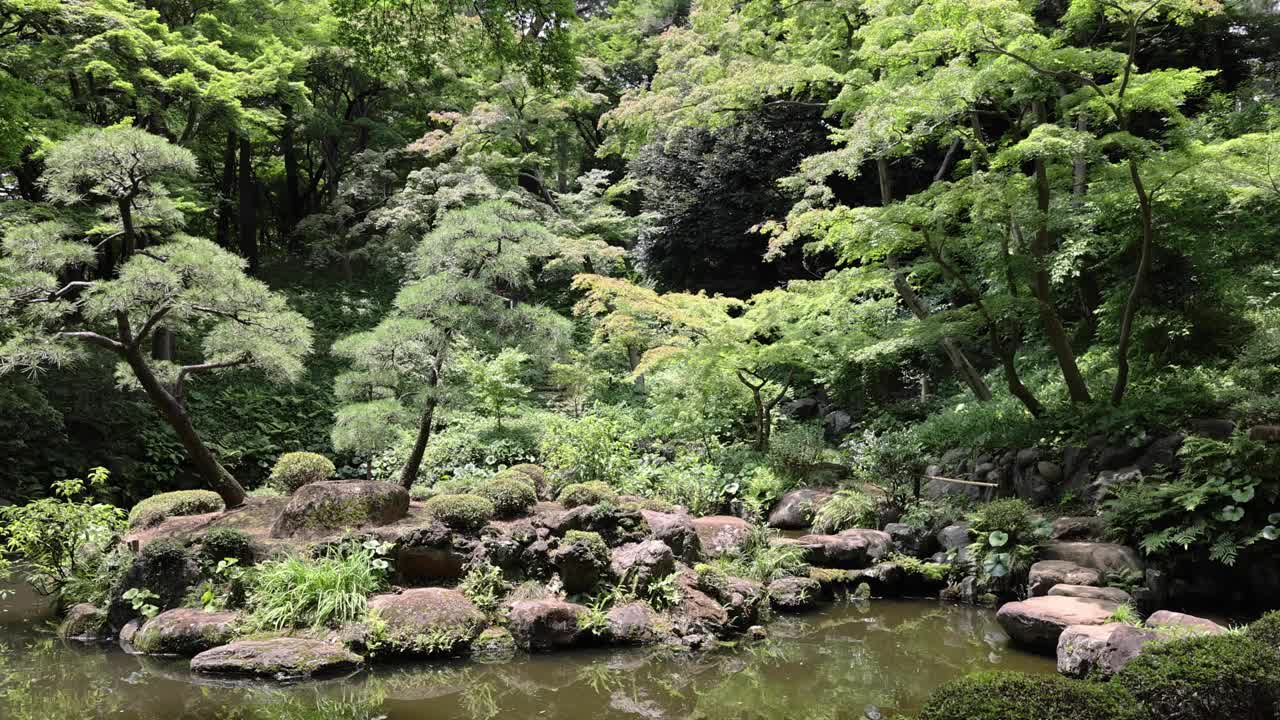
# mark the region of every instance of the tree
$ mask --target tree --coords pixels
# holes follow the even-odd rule
[[[463,377],[467,396],[481,409],[483,414],[494,419],[498,428],[502,428],[502,420],[513,407],[528,397],[530,389],[521,379],[522,366],[529,360],[528,355],[514,348],[504,348],[495,355],[489,356],[473,352],[460,354],[457,369]]]

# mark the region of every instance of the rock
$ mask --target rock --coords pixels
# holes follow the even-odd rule
[[[1047,560],[1063,560],[1073,562],[1083,567],[1095,569],[1102,573],[1110,573],[1128,571],[1141,575],[1144,568],[1142,561],[1135,550],[1126,546],[1112,543],[1080,542],[1054,542],[1047,545],[1042,552],[1042,557]]]
[[[1059,638],[1065,628],[1072,625],[1101,625],[1107,623],[1112,613],[1120,606],[1116,603],[1100,600],[1058,596],[1043,596],[1006,604],[997,611],[997,620],[1008,635],[1016,642],[1030,649],[1047,654],[1055,652]]]
[[[1161,467],[1171,471],[1176,470],[1178,466],[1177,454],[1186,437],[1180,433],[1175,433],[1158,439],[1149,445],[1142,454],[1134,463],[1143,472],[1149,474]]]
[[[890,537],[897,549],[906,554],[919,558],[928,557],[932,552],[935,545],[935,539],[928,529],[920,528],[902,523],[890,523],[884,526],[884,530]]]
[[[357,669],[364,663],[362,658],[338,645],[318,640],[295,638],[277,638],[266,640],[248,640],[238,641],[202,652],[191,660],[191,670],[197,673],[287,680],[308,678],[346,673]]]
[[[1250,428],[1248,433],[1249,439],[1260,442],[1280,442],[1280,425],[1258,425]]]
[[[687,569],[680,572],[677,577],[677,584],[681,593],[681,602],[669,612],[674,628],[678,634],[686,637],[700,635],[719,635],[729,623],[728,613],[715,599],[699,588],[697,576]]]
[[[1130,604],[1134,602],[1134,598],[1127,592],[1118,588],[1068,584],[1057,584],[1049,589],[1047,595],[1052,596],[1061,596],[1103,600],[1120,604]]]
[[[1014,491],[1017,496],[1034,504],[1041,504],[1047,501],[1053,494],[1053,487],[1049,480],[1036,471],[1036,465],[1028,468],[1015,472],[1013,481]]]
[[[432,587],[409,589],[396,594],[383,594],[372,597],[368,604],[371,612],[375,612],[386,628],[378,639],[377,651],[379,655],[411,656],[447,655],[467,648],[485,624],[485,616],[460,590]]]
[[[658,540],[648,540],[643,542],[624,545],[613,550],[611,554],[610,569],[616,579],[630,588],[633,582],[638,590],[646,590],[652,582],[670,576],[675,570],[675,559],[671,548]]]
[[[702,558],[702,546],[692,519],[687,513],[668,513],[646,510],[642,510],[641,515],[650,529],[650,538],[663,542],[667,545],[678,560],[691,564]]]
[[[1103,470],[1116,470],[1133,464],[1142,454],[1142,447],[1125,446],[1109,447],[1103,448],[1098,457],[1098,465]]]
[[[387,525],[406,517],[409,506],[409,494],[404,488],[395,483],[362,481],[325,481],[305,485],[294,492],[271,529],[271,536],[277,538],[317,538],[339,531]]]
[[[621,644],[647,644],[655,642],[659,639],[658,616],[645,602],[634,601],[612,607],[606,615],[606,635],[613,642]]]
[[[1142,471],[1136,467],[1128,467],[1118,470],[1108,470],[1099,473],[1097,477],[1088,487],[1088,495],[1092,502],[1099,503],[1110,495],[1114,487],[1139,481],[1143,478]]]
[[[482,631],[472,643],[472,657],[481,662],[500,662],[511,658],[517,649],[514,639],[504,627],[491,626]]]
[[[801,612],[815,608],[822,594],[822,588],[819,581],[808,577],[786,577],[769,583],[768,591],[771,607],[781,612]]]
[[[826,432],[829,436],[838,438],[846,434],[852,425],[852,418],[850,414],[842,410],[836,410],[826,414],[823,419]]]
[[[757,623],[760,617],[760,611],[766,607],[766,595],[763,585],[756,581],[743,578],[728,577],[723,584],[713,588],[707,588],[707,592],[722,605],[728,617],[728,627],[740,631]]]
[[[598,533],[610,548],[630,542],[637,542],[645,539],[651,533],[640,508],[624,508],[616,506],[596,505],[584,505],[541,517],[540,522],[554,535],[558,537],[564,536],[569,530],[578,530]]]
[[[956,550],[966,548],[972,542],[968,523],[957,523],[948,526],[939,531],[936,537],[939,544],[944,551]]]
[[[1089,448],[1072,446],[1063,448],[1063,467],[1065,480],[1064,487],[1077,491],[1082,491],[1088,486],[1090,479],[1091,460]]]
[[[710,516],[692,519],[704,554],[710,557],[717,557],[728,552],[740,549],[745,543],[751,530],[751,525],[741,518],[730,516]]]
[[[1042,560],[1033,564],[1029,570],[1028,579],[1029,594],[1034,597],[1047,595],[1052,587],[1059,584],[1089,586],[1097,586],[1101,584],[1101,576],[1097,570],[1083,567],[1073,562],[1058,560]]]
[[[1188,634],[1205,634],[1218,635],[1228,632],[1227,628],[1213,621],[1195,616],[1166,610],[1159,610],[1148,617],[1145,623],[1148,628],[1175,628]]]
[[[892,546],[892,541],[889,535],[883,531],[854,529],[844,531],[836,535],[807,535],[798,539],[807,549],[807,562],[820,567],[846,569],[859,569],[868,567],[890,553]]]
[[[1194,434],[1218,440],[1228,440],[1235,431],[1235,423],[1229,419],[1211,418],[1200,418],[1190,420],[1187,425],[1190,432]]]
[[[533,651],[545,651],[577,645],[583,641],[583,631],[579,629],[578,619],[586,610],[585,606],[554,599],[516,601],[509,607],[509,629],[518,646]]]
[[[133,655],[137,655],[142,654],[133,646],[133,641],[142,624],[141,619],[134,619],[125,624],[120,630],[118,634],[119,645],[126,654]]]
[[[819,402],[813,398],[800,398],[795,400],[782,404],[779,409],[784,414],[792,418],[804,420],[816,418],[819,415],[821,407]]]
[[[133,637],[132,644],[138,652],[151,655],[165,655],[192,656],[209,649],[230,642],[236,634],[235,625],[239,618],[239,613],[230,611],[218,612],[206,612],[200,609],[178,608],[160,613],[144,623]]]
[[[849,582],[855,587],[865,584],[870,590],[873,597],[898,597],[902,595],[906,577],[903,567],[893,562],[879,562],[871,567],[855,571],[850,574]]]
[[[805,488],[788,492],[781,497],[769,514],[767,524],[771,527],[781,529],[805,529],[811,526],[814,513],[823,505],[830,500],[833,495],[832,490],[821,488]]]
[[[1035,466],[1036,473],[1047,481],[1052,484],[1057,484],[1062,480],[1063,474],[1061,467],[1055,463],[1047,461],[1038,461]]]
[[[1051,539],[1061,541],[1096,541],[1101,539],[1105,528],[1102,518],[1095,516],[1063,516],[1055,519],[1052,523]]]
[[[1028,467],[1038,461],[1040,454],[1038,448],[1026,448],[1017,451],[1014,461],[1015,467],[1022,468]]]
[[[1064,629],[1059,638],[1057,646],[1057,668],[1060,673],[1069,677],[1102,679],[1112,676],[1139,654],[1143,647],[1157,638],[1156,633],[1121,623],[1108,623],[1099,625],[1071,625]]]
[[[66,616],[59,626],[57,632],[58,638],[80,642],[100,642],[108,639],[110,634],[107,621],[107,614],[92,604],[86,603],[80,603],[71,607]]]
[[[609,574],[610,560],[608,550],[598,538],[593,541],[580,537],[570,542],[561,544],[559,548],[552,553],[551,560],[560,576],[566,593],[573,595],[592,593]]]

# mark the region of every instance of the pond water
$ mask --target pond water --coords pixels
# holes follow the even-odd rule
[[[769,639],[692,654],[646,649],[584,651],[521,657],[503,664],[425,663],[380,667],[343,679],[289,685],[220,683],[189,675],[184,661],[134,657],[113,648],[68,646],[26,624],[0,626],[0,717],[9,720],[53,720],[61,718],[118,718],[125,720],[358,720],[516,719],[531,718],[598,720],[644,718],[858,720],[873,705],[887,718],[916,710],[936,685],[971,671],[993,668],[1053,673],[1053,661],[1012,649],[990,610],[921,601],[872,601],[838,603],[806,616],[780,618],[769,625]]]

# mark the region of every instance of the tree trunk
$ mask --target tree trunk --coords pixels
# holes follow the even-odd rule
[[[120,216],[123,231],[122,250],[120,258],[121,263],[126,262],[132,255],[136,247],[136,234],[132,217],[132,197],[117,200],[117,205]]]
[[[288,247],[291,252],[298,250],[298,240],[293,232],[301,216],[299,206],[299,177],[297,153],[295,146],[295,131],[291,106],[286,104],[283,109],[285,120],[281,137],[281,151],[283,158],[285,173],[285,185],[282,206],[282,234],[288,238]]]
[[[151,370],[141,352],[131,348],[124,353],[127,362],[152,403],[177,434],[189,458],[208,487],[219,494],[228,509],[244,504],[246,496],[244,489],[227,470],[223,468],[196,432],[189,416],[178,401],[164,388]]]
[[[241,138],[239,142],[239,178],[238,193],[239,243],[241,255],[248,261],[250,275],[256,275],[259,267],[259,251],[257,239],[256,185],[253,175],[251,142],[246,138]]]
[[[223,171],[219,187],[218,208],[216,231],[216,242],[220,246],[228,249],[232,247],[233,234],[233,211],[234,207],[233,196],[236,190],[236,160],[237,138],[233,132],[228,131],[226,135],[223,157]]]
[[[953,367],[980,402],[991,401],[992,394],[985,380],[952,337],[943,337],[940,342]],[[897,270],[897,259],[890,255],[887,259],[887,264],[894,273],[893,284],[904,304],[918,320],[926,320],[930,314],[928,309],[915,293],[904,273]],[[877,158],[877,165],[882,204],[887,207],[892,201],[892,190],[888,162],[883,158]],[[956,149],[953,143],[951,150]]]
[[[418,431],[413,448],[401,473],[400,483],[405,489],[409,489],[417,480],[420,465],[431,436],[437,402],[434,397],[429,397],[421,417]],[[433,388],[438,383],[432,383]]]
[[[1128,164],[1131,181],[1138,197],[1141,216],[1141,240],[1139,260],[1131,290],[1128,296],[1122,313],[1117,350],[1117,377],[1112,391],[1111,400],[1113,404],[1120,404],[1126,393],[1130,370],[1129,355],[1134,321],[1146,278],[1150,270],[1154,240],[1154,233],[1151,202],[1140,173],[1140,169],[1135,158],[1129,157]]]
[[[1070,397],[1073,402],[1090,402],[1090,396],[1087,386],[1078,367],[1071,344],[1053,300],[1050,274],[1046,264],[1049,258],[1051,242],[1049,223],[1050,201],[1050,189],[1045,159],[1037,157],[1034,162],[1037,193],[1037,231],[1031,244],[1034,268],[1033,286],[1042,325],[1061,370]],[[1042,101],[1036,100],[1034,105],[1038,120],[1042,123],[1046,121],[1046,113]]]

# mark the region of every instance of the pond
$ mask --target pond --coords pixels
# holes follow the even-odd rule
[[[970,671],[990,669],[1054,672],[1053,661],[1012,649],[991,610],[921,601],[843,601],[806,616],[777,618],[768,628],[769,638],[687,655],[652,649],[584,651],[520,657],[504,664],[426,663],[379,667],[348,678],[293,685],[219,683],[188,674],[185,661],[132,657],[112,647],[71,647],[24,625],[0,626],[0,717],[9,720],[49,720],[59,718],[117,718],[128,720],[410,720],[518,718],[579,719],[647,718],[858,720],[874,705],[886,718],[916,710],[935,686]]]

